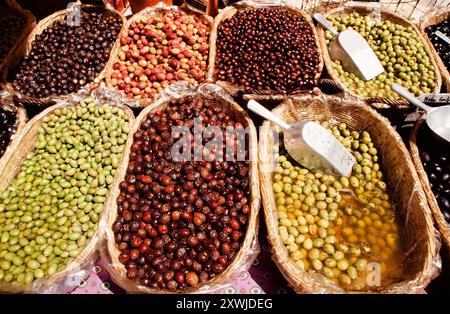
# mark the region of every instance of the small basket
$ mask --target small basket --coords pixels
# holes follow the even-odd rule
[[[200,92],[195,92],[191,89],[184,91],[178,91],[176,96],[171,96],[157,101],[153,104],[146,107],[138,116],[130,132],[124,151],[124,161],[117,170],[117,179],[112,187],[112,194],[107,205],[109,212],[109,217],[105,217],[103,238],[105,242],[102,246],[101,255],[103,261],[114,282],[130,293],[143,293],[156,294],[175,293],[179,294],[190,293],[206,293],[215,291],[231,283],[230,278],[234,278],[245,265],[250,265],[258,252],[258,236],[259,210],[261,201],[257,163],[257,139],[256,130],[252,121],[244,110],[228,96],[228,98],[222,98],[220,91],[217,93],[216,85],[204,84],[199,87]],[[248,139],[249,143],[250,164],[249,173],[251,211],[249,217],[245,238],[239,251],[232,262],[223,273],[206,282],[195,287],[175,291],[156,289],[145,286],[136,281],[127,278],[127,271],[124,265],[118,259],[120,252],[117,247],[112,227],[117,217],[117,205],[116,200],[120,193],[119,185],[125,177],[128,166],[130,150],[134,139],[134,133],[141,128],[141,124],[152,112],[164,109],[169,102],[179,98],[188,96],[201,97],[208,99],[215,99],[223,103],[223,108],[234,114],[235,118],[239,120],[244,126],[250,128]]]
[[[417,293],[423,290],[440,271],[440,260],[439,253],[440,243],[424,193],[407,150],[400,137],[390,124],[388,120],[369,107],[358,101],[322,95],[318,97],[305,96],[286,101],[272,111],[288,122],[303,120],[315,120],[328,121],[332,126],[344,121],[353,131],[368,131],[381,155],[381,162],[388,185],[393,191],[392,196],[398,207],[396,212],[404,241],[403,273],[401,277],[401,281],[383,288],[372,291],[382,293]],[[278,232],[278,221],[274,193],[272,189],[272,157],[274,146],[274,139],[270,129],[274,125],[266,121],[261,129],[259,147],[260,172],[262,196],[269,243],[272,247],[272,257],[283,275],[297,293],[344,293],[347,292],[325,277],[317,273],[310,274],[302,269],[290,258],[287,250]]]
[[[151,7],[146,8],[135,14],[125,23],[123,28],[119,36],[119,40],[115,44],[111,52],[111,57],[110,62],[106,68],[105,74],[106,86],[110,89],[116,91],[119,89],[111,84],[111,75],[114,71],[113,67],[116,62],[118,62],[118,54],[121,48],[120,38],[127,35],[130,25],[136,21],[142,19],[142,17],[154,15],[168,10],[183,11],[189,14],[200,16],[203,16],[199,12],[192,10],[186,6],[170,6],[159,4],[157,6]],[[128,98],[128,105],[133,108],[143,108],[153,103],[155,99],[147,98],[149,99],[140,99],[136,100]],[[211,17],[204,15],[212,25],[213,20]],[[118,92],[126,98],[127,98],[124,92],[120,91]]]
[[[87,244],[73,262],[67,265],[65,269],[49,277],[35,280],[31,285],[15,286],[5,282],[0,282],[0,292],[16,293],[20,292],[33,293],[39,293],[43,290],[55,293],[68,292],[75,287],[64,288],[61,292],[59,287],[66,285],[72,274],[76,274],[89,275],[90,269],[86,273],[86,268],[95,262],[97,258],[97,247],[100,237],[100,231],[101,225],[99,223],[94,234]],[[4,191],[12,182],[20,171],[22,163],[30,152],[34,150],[36,141],[39,135],[39,131],[43,123],[44,118],[52,114],[59,109],[79,106],[77,101],[67,102],[62,101],[57,104],[46,109],[29,121],[25,127],[18,135],[11,147],[11,152],[3,162],[3,166],[0,170],[0,193]],[[133,125],[134,119],[134,115],[131,109],[123,105],[110,103],[111,106],[115,106],[120,108],[125,112],[129,119],[128,124]],[[104,204],[100,217],[108,215],[108,200],[114,195],[110,191]],[[120,164],[124,162],[124,154],[122,154]],[[116,173],[114,180],[120,179]]]
[[[11,74],[16,66],[18,66],[21,57],[29,54],[32,48],[35,37],[43,32],[48,27],[52,25],[56,21],[65,19],[67,15],[67,10],[62,10],[56,12],[41,20],[28,37],[25,47],[17,54],[17,59],[9,64],[8,69],[5,70],[3,74],[3,79],[6,83],[5,88],[19,97],[23,103],[33,106],[38,106],[47,107],[55,104],[59,100],[70,95],[53,95],[43,98],[38,98],[21,94],[21,93],[15,91],[11,83],[9,82]],[[110,58],[105,67],[92,82],[81,88],[81,90],[86,90],[87,94],[98,86],[102,79],[104,78],[105,72],[112,60]],[[111,12],[111,14],[117,15],[122,21],[122,28],[126,21],[126,20],[121,14],[114,10],[109,9],[96,5],[87,5],[81,4],[80,9],[96,9],[107,10]],[[112,45],[110,53],[110,57],[112,52],[114,45]]]
[[[287,8],[296,14],[304,18],[312,30],[314,35],[317,49],[320,55],[319,71],[318,72],[315,79],[318,81],[324,66],[318,35],[316,29],[310,16],[300,9],[294,6],[278,4],[271,4],[265,1],[262,5],[251,2],[249,5],[248,1],[243,1],[227,7],[219,12],[219,13],[215,18],[211,32],[210,41],[209,63],[208,67],[207,80],[210,82],[214,82],[221,87],[228,93],[234,96],[237,96],[243,93],[244,100],[253,99],[259,101],[280,101],[286,98],[289,95],[273,94],[244,94],[242,86],[237,86],[229,82],[217,80],[215,76],[216,64],[216,47],[218,28],[222,21],[232,18],[237,12],[252,10],[258,8],[269,7],[273,6]],[[300,91],[296,94],[306,93],[317,94],[319,93],[319,87],[315,87],[309,91]]]
[[[398,14],[388,10],[376,3],[346,2],[344,5],[336,8],[332,6],[321,9],[327,17],[340,14],[348,14],[352,12],[357,12],[362,15],[366,15],[371,13],[376,9],[380,9],[381,18],[405,26],[412,27],[417,33],[421,39],[435,69],[436,79],[436,86],[433,92],[438,93],[441,88],[442,82],[438,67],[431,52],[432,48],[422,35],[418,28],[414,24]],[[325,64],[328,73],[333,80],[342,86],[347,98],[352,99],[361,100],[376,109],[410,109],[411,107],[409,103],[405,100],[395,100],[386,98],[372,97],[365,97],[355,94],[341,83],[338,75],[332,65],[332,61],[330,57],[325,39],[325,34],[323,29],[319,24],[318,31]]]

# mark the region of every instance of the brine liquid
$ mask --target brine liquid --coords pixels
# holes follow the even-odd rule
[[[399,229],[395,219],[395,212],[391,209],[386,209],[383,216],[366,208],[354,197],[350,194],[346,194],[342,193],[343,199],[340,205],[340,209],[344,209],[342,215],[343,223],[336,227],[336,235],[340,243],[347,243],[353,246],[360,247],[364,253],[360,256],[366,258],[369,264],[365,272],[360,273],[350,286],[344,287],[348,290],[376,290],[398,281],[402,273],[402,247],[399,238]]]

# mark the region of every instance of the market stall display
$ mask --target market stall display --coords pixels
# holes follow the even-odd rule
[[[443,243],[450,247],[450,188],[450,176],[449,178],[450,157],[447,150],[443,150],[441,145],[434,139],[426,125],[424,117],[420,117],[417,122],[411,134],[409,142],[411,155],[423,187],[425,191],[428,202],[431,209],[438,228],[442,235]]]
[[[65,292],[73,287],[65,287],[66,278],[73,273],[82,273],[95,261],[98,236],[98,223],[102,215],[107,214],[105,204],[109,195],[109,188],[114,182],[116,169],[120,163],[129,127],[133,122],[133,112],[125,106],[105,103],[89,98],[79,101],[62,102],[45,110],[29,122],[14,145],[14,152],[8,157],[0,177],[2,183],[0,201],[0,291],[9,292]]]
[[[171,7],[163,5],[158,5],[143,10],[129,19],[112,54],[113,61],[106,77],[108,87],[119,90],[135,102],[129,102],[130,106],[143,107],[149,104],[165,88],[178,81],[186,81],[196,86],[205,80],[209,47],[208,42],[211,18],[185,8]]]
[[[114,281],[129,292],[152,293],[168,293],[211,292],[230,284],[233,277],[247,271],[259,251],[257,242],[260,195],[257,171],[256,140],[256,131],[246,112],[219,88],[215,85],[208,84],[200,86],[198,90],[182,88],[177,84],[167,98],[163,97],[159,101],[143,110],[130,134],[126,149],[124,167],[119,170],[120,180],[113,188],[113,198],[108,206],[110,211],[105,232],[107,241],[102,252],[102,258]],[[222,155],[222,150],[204,150],[199,159],[192,159],[191,150],[180,160],[173,155],[172,144],[180,138],[170,138],[169,126],[186,126],[190,132],[195,132],[195,120],[199,113],[203,119],[203,128],[214,127],[204,132],[213,132],[223,139],[227,138],[223,150],[222,160],[211,159],[211,154]],[[234,135],[229,136],[223,133],[227,125],[247,132],[243,137]],[[243,160],[238,159],[238,149],[248,157]],[[199,138],[202,134],[190,133],[182,135]],[[193,153],[199,147],[189,140],[189,145],[193,144]],[[209,141],[204,138],[203,145]]]
[[[427,11],[421,20],[419,26],[426,40],[430,41],[430,44],[433,48],[432,52],[434,56],[446,87],[448,92],[450,92],[450,45],[444,41],[435,34],[436,31],[440,31],[448,36],[450,33],[450,9],[448,8],[433,7]]]
[[[288,6],[272,6],[268,5],[260,6],[256,3],[243,2],[226,8],[219,13],[215,20],[212,31],[208,80],[215,81],[228,92],[236,96],[240,92],[251,95],[246,98],[265,99],[281,99],[287,95],[310,92],[316,87],[323,68],[323,64],[315,29],[310,16],[297,8]]]
[[[318,120],[330,128],[333,134],[351,150],[358,161],[350,178],[335,178],[318,173],[312,173],[290,162],[281,148],[277,157],[276,146],[268,122],[263,123],[265,127],[260,134],[260,170],[263,201],[270,242],[274,250],[273,258],[286,278],[297,292],[317,293],[355,291],[397,292],[410,293],[421,291],[438,274],[440,265],[438,251],[440,246],[435,234],[430,210],[411,161],[401,139],[388,122],[373,110],[356,101],[322,96],[316,97],[304,96],[285,102],[272,111],[288,122],[303,120]],[[370,262],[377,262],[382,280],[375,285],[363,276]]]
[[[143,9],[126,20],[123,14],[131,12],[128,1],[104,1],[105,6],[76,5],[46,17],[35,27],[25,12],[20,20],[9,15],[18,7],[14,0],[0,0],[0,23],[4,30],[0,48],[0,75],[4,84],[0,93],[0,292],[65,293],[82,284],[96,264],[108,271],[119,292],[160,294],[171,293],[229,293],[236,282],[252,276],[251,289],[268,284],[270,274],[282,278],[275,268],[256,275],[251,265],[265,262],[258,258],[260,240],[263,250],[297,293],[422,293],[446,265],[440,258],[439,230],[444,244],[450,246],[450,182],[448,145],[431,132],[420,116],[409,140],[411,157],[392,125],[400,121],[388,121],[375,111],[407,121],[418,118],[412,107],[391,89],[393,83],[400,84],[416,96],[441,92],[442,81],[450,90],[446,44],[435,37],[437,30],[449,35],[449,8],[432,7],[421,20],[407,19],[399,4],[395,13],[378,4],[341,1],[311,3],[286,1],[257,1],[223,2],[215,19],[204,13],[204,3],[192,1],[180,6],[168,6],[168,1]],[[312,14],[322,12],[340,32],[352,28],[366,39],[387,71],[366,82],[330,56],[331,35],[312,23]],[[262,109],[279,104],[272,112],[287,123],[279,122],[286,132],[266,121],[258,134],[248,112],[239,106],[251,99],[260,101]],[[298,154],[289,149],[289,138],[304,139],[305,134],[289,126],[308,121],[316,130],[306,135],[322,150],[319,157],[303,146]],[[318,170],[312,160],[328,157],[347,165],[345,171]],[[430,126],[447,134],[448,126],[441,107],[428,112],[442,124]],[[344,161],[336,148],[330,155],[325,146],[333,142],[349,155]],[[259,219],[259,206],[264,205],[265,221]],[[77,6],[81,6],[81,24],[77,24]]]
[[[390,108],[397,109],[410,107],[408,103],[390,90],[391,83],[399,83],[408,88],[416,95],[427,93],[439,92],[441,87],[441,76],[435,61],[431,54],[431,48],[414,24],[395,13],[375,5],[350,2],[343,6],[330,10],[325,13],[327,17],[339,31],[351,27],[360,32],[362,36],[366,38],[387,72],[372,80],[364,82],[353,73],[346,72],[339,62],[331,60],[328,51],[328,44],[332,38],[330,34],[319,27],[321,45],[328,73],[335,81],[340,83],[347,94],[362,100],[379,109]],[[375,9],[379,10],[381,16],[377,18]]]
[[[8,89],[30,103],[40,105],[48,105],[53,103],[58,97],[77,92],[82,88],[89,89],[89,83],[99,83],[105,67],[108,63],[110,52],[120,32],[124,20],[118,13],[104,8],[88,5],[81,5],[80,26],[68,24],[67,10],[59,11],[40,21],[29,37],[25,54],[22,60],[17,60],[17,64],[10,65],[8,73]]]

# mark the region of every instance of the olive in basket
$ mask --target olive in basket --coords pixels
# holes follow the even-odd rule
[[[171,137],[171,129],[175,126],[188,126],[192,132],[194,125],[194,118],[201,116],[207,125],[223,131],[229,127],[242,128],[242,124],[229,115],[223,112],[223,105],[213,101],[199,98],[186,98],[169,103],[167,107],[150,113],[134,135],[134,141],[131,147],[129,165],[124,179],[120,184],[120,194],[117,199],[117,217],[112,227],[116,244],[119,251],[118,261],[125,266],[127,277],[147,287],[174,291],[197,287],[222,274],[237,256],[249,225],[250,199],[249,163],[245,161],[231,161],[227,158],[222,160],[211,158],[176,160],[171,149],[178,140]],[[190,140],[193,144],[193,150],[197,145],[193,135]],[[232,148],[237,149],[239,140],[235,140]],[[225,147],[224,156],[229,153]]]
[[[395,214],[396,205],[392,201],[388,192],[381,166],[381,157],[368,131],[359,132],[353,131],[344,122],[332,127],[327,121],[321,124],[332,133],[353,155],[357,161],[349,178],[326,174],[320,171],[311,171],[296,163],[287,153],[281,143],[279,149],[278,163],[273,175],[273,188],[279,223],[279,234],[291,258],[299,267],[308,272],[321,274],[347,290],[360,291],[370,290],[374,284],[371,280],[374,271],[379,274],[380,282],[374,285],[385,286],[394,282],[401,271],[401,258],[403,250]]]
[[[450,155],[448,145],[446,149],[432,137],[428,128],[425,124],[422,124],[418,133],[418,143],[421,161],[428,176],[431,188],[446,221],[450,224]]]
[[[4,154],[10,142],[11,137],[14,133],[17,120],[17,115],[16,113],[11,111],[5,110],[2,108],[0,108],[0,158]]]

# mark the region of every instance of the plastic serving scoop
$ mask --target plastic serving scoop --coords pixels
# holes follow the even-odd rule
[[[450,44],[450,38],[440,31],[437,31],[434,33],[448,44]]]
[[[254,100],[250,100],[247,105],[248,109],[280,126],[283,130],[284,138],[284,144],[289,155],[296,161],[305,167],[310,170],[319,170],[328,173],[334,173],[343,176],[349,176],[356,161],[352,154],[329,132],[319,124],[311,121],[301,122],[297,122],[291,125],[288,124]]]
[[[412,104],[426,111],[427,115],[426,122],[430,130],[439,138],[448,144],[450,144],[450,105],[433,108],[433,107],[428,106],[408,92],[405,88],[398,84],[392,84],[392,90],[393,90],[406,99]]]
[[[334,37],[328,48],[330,57],[333,60],[340,60],[344,69],[357,75],[365,81],[371,80],[385,71],[377,56],[364,38],[356,31],[352,29],[347,29],[340,33],[339,33],[323,15],[319,13],[314,13],[314,19],[324,27],[331,32]]]

